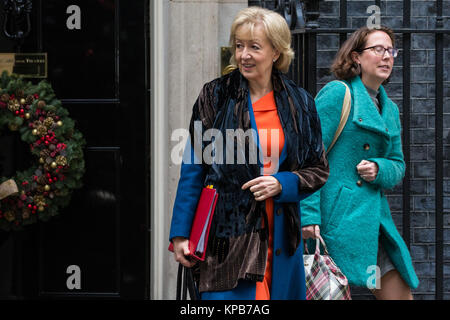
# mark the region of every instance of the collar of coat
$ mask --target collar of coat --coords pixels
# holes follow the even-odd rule
[[[381,106],[381,114],[380,114],[361,80],[360,76],[355,76],[349,80],[350,86],[352,93],[353,105],[354,111],[352,120],[356,125],[383,135],[389,138],[399,133],[400,128],[397,127],[396,120],[398,113],[398,109],[396,105],[387,95],[383,86],[380,86],[379,91],[379,99]]]

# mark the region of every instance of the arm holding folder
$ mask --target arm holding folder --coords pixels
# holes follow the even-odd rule
[[[197,206],[203,187],[203,183],[205,175],[203,164],[196,164],[194,160],[194,151],[189,139],[185,150],[190,147],[191,157],[190,161],[183,161],[181,167],[180,178],[178,184],[177,192],[174,205],[169,239],[173,247],[175,255],[175,260],[187,267],[192,267],[197,262],[194,260],[189,260],[186,258],[193,254],[189,249],[189,238],[194,217]]]

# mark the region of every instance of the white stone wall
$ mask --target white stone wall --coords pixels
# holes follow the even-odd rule
[[[180,166],[171,162],[170,151],[177,143],[171,141],[171,133],[178,128],[188,128],[192,107],[204,83],[220,76],[220,47],[228,46],[229,32],[233,18],[238,11],[247,6],[247,0],[153,0],[162,2],[152,4],[150,15],[153,19],[151,36],[152,45],[152,107],[152,190],[151,205],[152,209],[151,268],[151,299],[175,299],[177,266],[172,255],[167,250],[171,216],[179,175]]]

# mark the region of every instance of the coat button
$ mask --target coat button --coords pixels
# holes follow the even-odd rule
[[[279,256],[280,255],[282,250],[280,248],[275,251],[276,256]]]
[[[388,132],[388,128],[384,129],[387,131],[385,132]]]
[[[368,151],[370,149],[370,145],[366,143],[366,145],[365,143],[363,147],[364,149],[364,150]]]
[[[360,187],[361,187],[363,183],[361,182],[363,181],[359,180],[355,183]]]
[[[283,211],[282,212],[282,208],[278,208],[276,212],[279,217],[281,215]]]
[[[362,118],[359,118],[359,122],[362,122]]]

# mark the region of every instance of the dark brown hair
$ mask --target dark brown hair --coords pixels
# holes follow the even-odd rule
[[[337,53],[330,70],[338,80],[346,80],[360,74],[360,66],[352,59],[352,52],[360,52],[360,50],[364,49],[368,35],[376,31],[384,31],[390,38],[394,47],[395,45],[395,39],[394,32],[389,28],[385,26],[380,26],[380,28],[374,29],[370,29],[366,26],[364,26],[355,31],[342,45]],[[389,78],[382,83],[384,84],[388,82]]]

